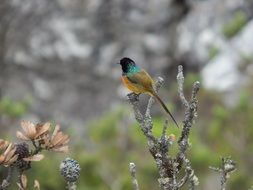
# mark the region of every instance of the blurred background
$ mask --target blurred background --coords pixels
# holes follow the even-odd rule
[[[186,95],[190,94],[192,83],[199,79],[202,85],[199,95],[199,107],[198,116],[190,139],[192,146],[188,153],[200,182],[199,189],[211,190],[219,188],[219,176],[207,167],[219,165],[221,156],[231,156],[237,163],[238,170],[231,176],[228,190],[250,189],[253,184],[253,79],[253,0],[106,0],[1,0],[0,6],[0,138],[15,140],[15,131],[20,128],[20,120],[27,119],[37,123],[49,121],[60,124],[71,137],[70,156],[79,161],[82,169],[78,189],[101,190],[127,190],[132,188],[128,167],[129,162],[135,162],[137,166],[137,174],[141,189],[146,190],[151,189],[158,190],[157,173],[155,164],[147,149],[146,141],[137,125],[125,96],[128,91],[122,86],[120,81],[121,69],[116,63],[124,56],[130,57],[149,72],[155,78],[161,75],[165,80],[165,86],[159,93],[168,105],[179,123],[183,120],[183,109],[177,95],[176,74],[179,63],[184,66],[186,78],[185,85]],[[59,163],[67,156],[53,153],[39,163],[34,163],[32,170],[28,171],[30,181],[35,178],[40,181],[42,189],[52,190],[64,188],[64,182],[59,173]],[[165,115],[159,105],[154,105],[153,112],[155,126],[154,133],[160,136]],[[173,133],[178,137],[180,131],[172,126],[167,133]],[[144,107],[148,97],[141,95],[141,102]],[[7,171],[0,169],[0,178]]]

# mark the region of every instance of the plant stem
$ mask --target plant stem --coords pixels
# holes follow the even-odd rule
[[[76,190],[76,182],[67,182],[67,189],[70,190]]]
[[[129,166],[130,173],[132,177],[132,181],[133,189],[135,190],[139,190],[139,187],[138,182],[136,176],[136,165],[134,163],[130,163]]]
[[[8,172],[6,178],[3,180],[1,185],[0,186],[0,190],[4,190],[8,188],[7,187],[11,184],[10,181],[13,174],[14,168],[15,167],[12,166],[8,167]]]

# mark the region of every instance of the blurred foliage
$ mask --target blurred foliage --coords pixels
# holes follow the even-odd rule
[[[124,109],[120,108],[117,112],[106,114],[103,118],[91,123],[89,127],[89,134],[88,136],[93,147],[87,151],[86,155],[90,155],[85,159],[89,162],[80,163],[82,168],[89,168],[89,171],[83,178],[82,184],[88,189],[131,189],[131,180],[128,169],[129,162],[134,161],[137,165],[138,173],[144,173],[147,175],[138,175],[139,180],[143,182],[153,181],[150,183],[143,184],[143,189],[156,189],[157,183],[154,177],[157,175],[153,161],[149,155],[149,153],[144,147],[146,142],[144,137],[140,134],[141,132],[138,128],[129,121],[129,117],[130,113]],[[145,157],[145,163],[140,159]]]
[[[237,34],[245,25],[247,22],[247,17],[245,13],[241,11],[237,11],[228,23],[223,26],[223,33],[227,38],[231,38]]]
[[[210,60],[216,57],[220,52],[219,48],[217,48],[217,47],[213,45],[213,47],[212,45],[209,49],[209,60]]]
[[[195,73],[187,73],[185,77],[185,81],[184,86],[185,91],[191,91],[192,89],[192,87],[195,81],[200,81],[200,75]]]
[[[216,104],[211,108],[212,112],[211,117],[208,122],[207,120],[208,126],[205,136],[209,138],[206,141],[209,148],[217,155],[226,156],[230,155],[233,159],[237,161],[237,165],[238,169],[232,177],[230,184],[230,189],[247,189],[251,186],[252,178],[252,174],[251,169],[253,166],[253,156],[252,158],[253,144],[252,136],[253,134],[253,106],[252,97],[253,93],[251,89],[252,89],[253,85],[240,92],[240,99],[238,103],[233,107],[229,108],[222,104]]]
[[[253,62],[253,55],[251,54],[241,54],[242,60],[243,58],[243,63],[247,65],[250,64],[252,64]]]
[[[29,105],[28,101],[25,100],[21,101],[15,101],[7,97],[4,97],[0,99],[0,115],[5,115],[12,118],[18,118],[22,116],[22,115],[26,113],[29,106]]]
[[[63,155],[59,153],[58,156],[56,153],[53,157],[51,152],[44,152],[42,153],[46,156],[43,160],[39,162],[33,163],[32,169],[27,171],[26,174],[28,178],[28,187],[33,187],[33,183],[36,178],[40,183],[41,187],[42,190],[46,189],[48,190],[65,189],[66,184],[59,172],[59,166],[61,161],[64,160],[64,155]],[[16,190],[18,186],[14,183],[10,189]]]
[[[78,182],[78,189],[101,190],[128,190],[132,188],[128,167],[129,162],[134,162],[137,166],[137,176],[141,189],[150,189],[159,190],[157,179],[158,175],[154,161],[147,148],[146,140],[132,115],[131,111],[125,107],[120,107],[89,123],[85,127],[85,134],[81,134],[81,139],[75,138],[74,135],[70,139],[75,142],[71,149],[70,155],[79,162],[82,169],[80,178]],[[240,98],[237,104],[232,107],[225,106],[222,102],[221,96],[217,92],[201,89],[199,96],[199,115],[190,136],[190,149],[188,153],[196,174],[199,177],[200,185],[199,189],[204,189],[205,183],[211,175],[217,176],[217,187],[212,188],[219,189],[219,176],[209,169],[209,166],[220,166],[220,156],[231,156],[237,163],[237,170],[231,177],[228,184],[228,189],[234,190],[241,189],[249,189],[252,185],[252,175],[253,159],[252,155],[253,149],[253,103],[252,99],[253,93],[253,83],[241,91]],[[65,158],[58,156],[50,157],[46,157],[43,161],[34,164],[34,169],[28,175],[31,184],[34,178],[39,180],[43,189],[51,190],[58,189],[64,189],[65,184],[59,173],[59,163]],[[164,117],[155,117],[153,131],[156,136],[161,136],[164,121]],[[193,74],[187,74],[185,84],[186,92],[190,91],[193,81],[200,79],[199,75]],[[167,134],[174,134],[178,140],[180,132],[170,121]],[[175,142],[171,148],[171,155],[175,155],[178,146]],[[16,189],[15,185],[10,189]],[[0,174],[2,177],[2,170]]]
[[[250,54],[240,53],[241,61],[242,59],[241,64],[238,65],[238,70],[242,72],[248,71],[247,70],[248,66],[251,64],[253,64],[253,55]]]

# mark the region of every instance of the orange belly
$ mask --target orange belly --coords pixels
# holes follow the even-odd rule
[[[143,87],[143,86],[139,84],[133,83],[127,79],[128,78],[124,76],[120,77],[122,78],[122,81],[125,87],[126,87],[131,91],[137,94],[142,93],[148,93],[147,89]]]

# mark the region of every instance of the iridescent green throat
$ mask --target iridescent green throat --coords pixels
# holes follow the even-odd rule
[[[140,71],[140,68],[138,66],[134,65],[128,65],[127,69],[127,73],[131,74],[136,73]]]

